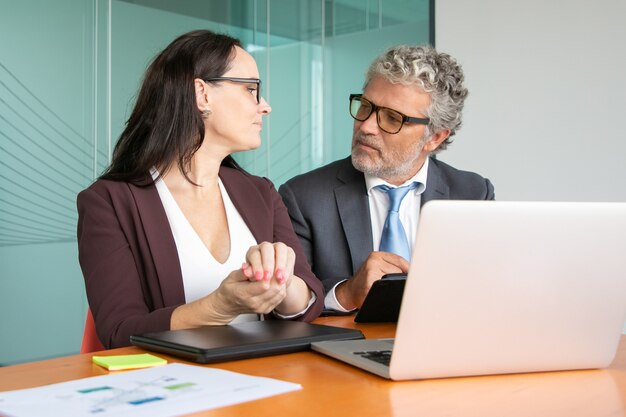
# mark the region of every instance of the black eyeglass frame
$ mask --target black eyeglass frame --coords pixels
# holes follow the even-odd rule
[[[374,111],[376,114],[376,120],[378,125],[380,129],[387,133],[392,134],[397,134],[402,128],[406,122],[424,125],[428,125],[430,122],[430,118],[423,118],[411,117],[404,114],[396,110],[390,108],[378,106],[368,100],[364,98],[362,94],[350,94],[349,99],[349,113],[354,119],[362,122],[368,119]],[[396,113],[402,117],[400,126],[397,131],[391,132],[383,128],[380,123],[379,110],[387,110]],[[370,111],[365,118],[361,119],[352,114],[352,103],[355,98],[362,102],[367,102],[371,107]]]
[[[256,78],[250,78],[228,77],[214,77],[210,78],[204,79],[205,82],[222,81],[229,81],[239,83],[252,83],[257,85],[256,95],[257,101],[260,105],[261,93],[261,80]]]

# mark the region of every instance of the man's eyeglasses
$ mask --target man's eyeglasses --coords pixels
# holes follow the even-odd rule
[[[362,94],[350,94],[350,115],[355,119],[359,121],[366,121],[374,111],[376,114],[376,120],[380,129],[390,134],[394,134],[398,133],[406,122],[418,124],[429,125],[430,118],[422,118],[410,117],[390,108],[380,107],[374,104],[368,100],[362,97]]]
[[[218,81],[229,81],[239,83],[245,83],[256,84],[256,97],[257,103],[260,103],[261,91],[261,80],[254,78],[248,78],[226,77],[215,77],[211,78],[204,79],[205,82]]]

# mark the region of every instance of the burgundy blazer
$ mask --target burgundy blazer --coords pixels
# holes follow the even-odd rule
[[[155,185],[141,187],[125,182],[99,180],[77,195],[78,225],[77,234],[80,265],[84,276],[88,301],[95,320],[98,336],[105,347],[112,348],[130,345],[130,335],[170,329],[170,318],[174,309],[185,303],[181,269],[175,243],[164,208]],[[221,167],[219,175],[232,201],[257,241],[282,242],[291,247],[296,253],[295,274],[304,280],[318,298],[298,320],[310,321],[318,317],[322,309],[324,296],[321,283],[312,273],[281,198],[270,181],[264,178],[253,176],[231,168]]]

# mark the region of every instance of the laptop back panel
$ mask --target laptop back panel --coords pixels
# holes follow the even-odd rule
[[[411,379],[605,367],[609,365],[615,354],[626,315],[626,258],[623,254],[626,243],[626,203],[431,201],[423,208],[401,309],[390,369],[391,379]]]

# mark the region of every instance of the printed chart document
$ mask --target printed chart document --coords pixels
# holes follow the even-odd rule
[[[272,396],[301,389],[301,385],[268,378],[251,376],[223,370],[176,363],[158,367],[110,374],[28,389],[4,392],[0,392],[0,415],[15,417],[107,416],[152,417],[176,416]]]

